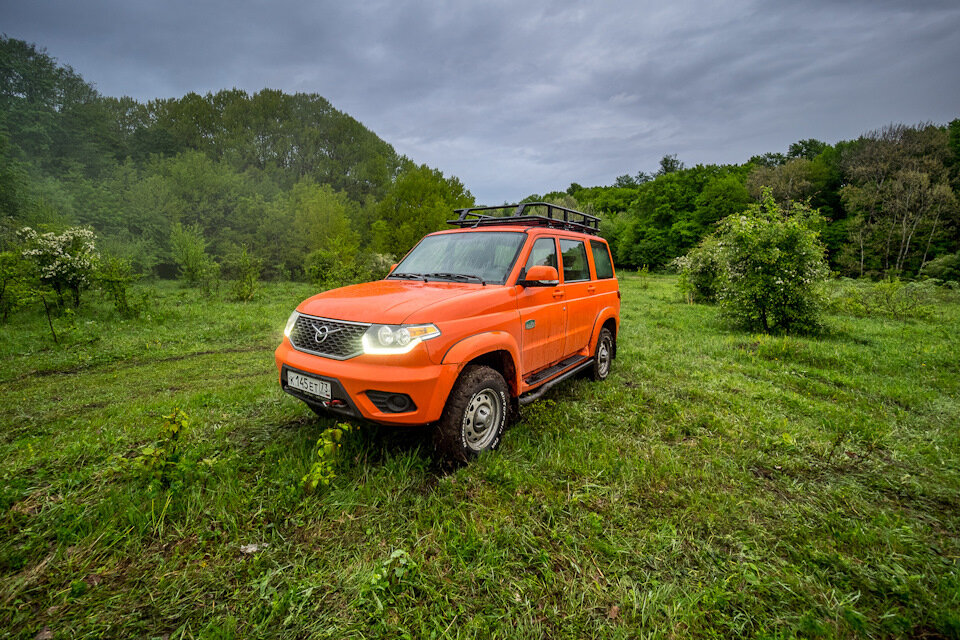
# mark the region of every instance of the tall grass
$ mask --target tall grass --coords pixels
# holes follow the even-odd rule
[[[314,463],[316,438],[331,425],[279,391],[271,353],[290,309],[310,291],[303,285],[266,285],[253,303],[212,302],[168,284],[151,286],[151,311],[137,321],[113,318],[107,301],[80,310],[59,347],[52,343],[41,315],[18,315],[0,331],[0,637],[32,638],[46,629],[55,637],[587,637],[960,637],[960,362],[957,333],[960,303],[944,298],[929,316],[902,319],[834,314],[825,335],[813,338],[755,336],[724,329],[712,307],[684,304],[671,277],[624,275],[623,321],[613,373],[606,383],[572,380],[525,409],[497,452],[455,471],[444,470],[431,459],[426,431],[362,427],[345,441],[332,486],[305,493],[300,481]],[[167,484],[157,483],[136,457],[163,440],[163,418],[177,406],[191,418],[179,441],[180,463]]]

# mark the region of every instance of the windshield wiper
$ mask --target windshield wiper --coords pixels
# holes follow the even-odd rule
[[[387,278],[415,279],[420,279],[426,282],[427,278],[423,274],[411,273],[399,273],[395,272],[387,275]]]
[[[475,280],[485,286],[485,281],[480,277],[475,275],[454,273],[438,272],[424,274],[425,277],[431,278],[461,281]]]

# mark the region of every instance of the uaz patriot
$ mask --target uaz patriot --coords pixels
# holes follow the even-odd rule
[[[549,203],[526,203],[518,205],[458,209],[453,229],[428,234],[381,280],[330,290],[304,300],[290,316],[275,356],[281,387],[321,414],[330,413],[392,425],[434,425],[435,443],[445,457],[466,461],[483,451],[496,448],[518,406],[536,400],[557,382],[586,371],[599,381],[607,377],[615,355],[620,313],[620,293],[608,245],[598,234],[598,218]]]

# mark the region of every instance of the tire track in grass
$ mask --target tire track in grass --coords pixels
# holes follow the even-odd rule
[[[36,370],[20,374],[19,376],[2,381],[2,384],[14,383],[30,378],[40,378],[55,375],[75,375],[95,371],[100,369],[106,370],[115,365],[115,370],[183,360],[202,356],[219,354],[242,353],[273,350],[277,347],[266,345],[257,346],[229,348],[220,350],[208,350],[147,360],[127,360],[110,362],[97,365],[86,365],[63,369]]]

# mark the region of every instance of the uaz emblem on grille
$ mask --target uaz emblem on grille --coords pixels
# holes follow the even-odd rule
[[[315,342],[319,344],[324,342],[330,334],[332,334],[341,331],[341,329],[337,328],[332,329],[324,325],[315,327],[315,337],[314,335]]]

